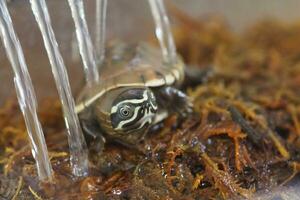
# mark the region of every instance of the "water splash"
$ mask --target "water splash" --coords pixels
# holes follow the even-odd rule
[[[37,114],[37,102],[35,94],[31,80],[28,72],[27,67],[22,49],[19,41],[15,33],[11,19],[8,11],[7,6],[5,1],[0,1],[0,22],[1,34],[7,55],[12,66],[14,73],[14,81],[18,99],[21,110],[24,117],[31,146],[33,156],[36,162],[37,169],[40,181],[41,180],[51,179],[52,175],[52,169],[48,154],[48,152],[42,128],[39,120]]]
[[[107,7],[107,0],[96,0],[96,17],[95,36],[96,46],[95,44],[97,56],[98,57],[97,62],[100,66],[102,64],[105,57],[105,52],[106,26]]]
[[[83,1],[81,0],[68,0],[71,10],[72,16],[75,24],[76,30],[76,34],[80,52],[83,62],[85,74],[87,85],[91,87],[91,86],[96,85],[99,81],[99,74],[95,59],[95,54],[88,29],[85,17]]]
[[[72,95],[71,91],[68,77],[64,62],[60,53],[56,39],[52,28],[49,14],[47,6],[45,0],[30,0],[32,8],[34,14],[42,34],[45,46],[50,62],[58,91],[61,101],[63,109],[64,114],[64,118],[67,129],[69,146],[71,167],[74,175],[78,176],[82,176],[87,175],[88,171],[88,160],[87,147],[82,131],[77,114],[75,112],[75,104]]]
[[[165,62],[172,63],[170,64],[176,63],[177,59],[176,47],[175,44],[173,36],[171,30],[169,19],[167,15],[163,0],[148,0],[151,10],[155,23],[156,28],[155,30],[156,36],[159,41],[163,56]]]

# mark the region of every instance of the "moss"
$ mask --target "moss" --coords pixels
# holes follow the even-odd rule
[[[298,180],[297,175],[300,169],[300,121],[300,93],[299,89],[300,77],[300,53],[296,44],[300,44],[300,26],[296,24],[281,24],[280,22],[266,21],[259,23],[239,37],[231,32],[223,21],[215,18],[205,21],[196,21],[176,11],[178,26],[175,31],[177,45],[187,63],[199,67],[210,65],[214,73],[204,84],[188,89],[188,93],[194,100],[195,113],[176,123],[176,116],[170,116],[164,123],[161,129],[148,135],[145,140],[132,149],[111,143],[107,143],[103,152],[90,151],[90,176],[76,181],[70,173],[66,139],[63,133],[64,129],[59,103],[50,99],[42,104],[40,115],[46,135],[55,174],[54,183],[38,183],[34,164],[27,141],[24,124],[15,101],[10,101],[0,109],[0,162],[1,176],[17,177],[22,176],[24,181],[21,193],[46,199],[51,197],[55,199],[193,199],[229,199],[250,198],[281,185],[289,186]]]

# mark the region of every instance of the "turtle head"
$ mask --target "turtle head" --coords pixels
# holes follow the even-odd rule
[[[157,108],[157,104],[156,99],[153,93],[150,89],[146,88],[128,88],[128,89],[121,91],[115,95],[115,99],[113,100],[110,112],[111,125],[114,131],[122,134],[123,135],[139,135],[146,132],[149,127],[153,122]]]

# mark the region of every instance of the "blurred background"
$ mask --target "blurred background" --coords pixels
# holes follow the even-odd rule
[[[187,14],[196,19],[204,18],[208,16],[219,16],[224,18],[230,28],[237,33],[241,32],[259,20],[267,18],[276,18],[283,21],[289,22],[300,21],[300,1],[298,0],[225,0],[166,0],[170,3],[175,5]],[[41,38],[41,36],[31,11],[29,0],[12,0],[9,4],[9,10],[12,16],[13,23],[21,42],[26,58],[29,69],[37,94],[39,100],[51,96],[57,96],[51,70]],[[149,8],[146,0],[108,0],[108,18],[107,29],[108,39],[117,38],[125,39],[131,41],[145,40],[153,35],[154,27]],[[83,82],[81,65],[81,61],[75,40],[74,26],[67,0],[49,0],[47,1],[55,33],[68,70],[70,80],[73,91],[78,90]],[[1,82],[0,97],[0,103],[11,97],[15,96],[14,86],[12,80],[12,72],[5,54],[2,43],[0,45],[0,78]],[[89,26],[90,34],[94,37],[95,11],[95,0],[84,0],[85,4],[87,20]]]

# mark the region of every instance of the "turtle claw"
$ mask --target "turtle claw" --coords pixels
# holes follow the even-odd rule
[[[175,112],[181,117],[179,118],[186,118],[189,114],[193,113],[193,104],[191,98],[190,98],[187,96],[184,97],[186,98],[181,98],[181,102],[176,104],[177,105],[173,105],[177,108],[175,108]]]
[[[93,141],[90,141],[89,146],[89,151],[92,152],[99,154],[100,152],[100,155],[103,151],[105,146],[106,140],[104,136],[102,135],[97,136]]]
[[[193,111],[193,104],[191,98],[190,98],[186,96],[185,100],[181,107],[182,107],[179,111],[178,113],[184,117],[188,116],[187,115],[192,113]]]

